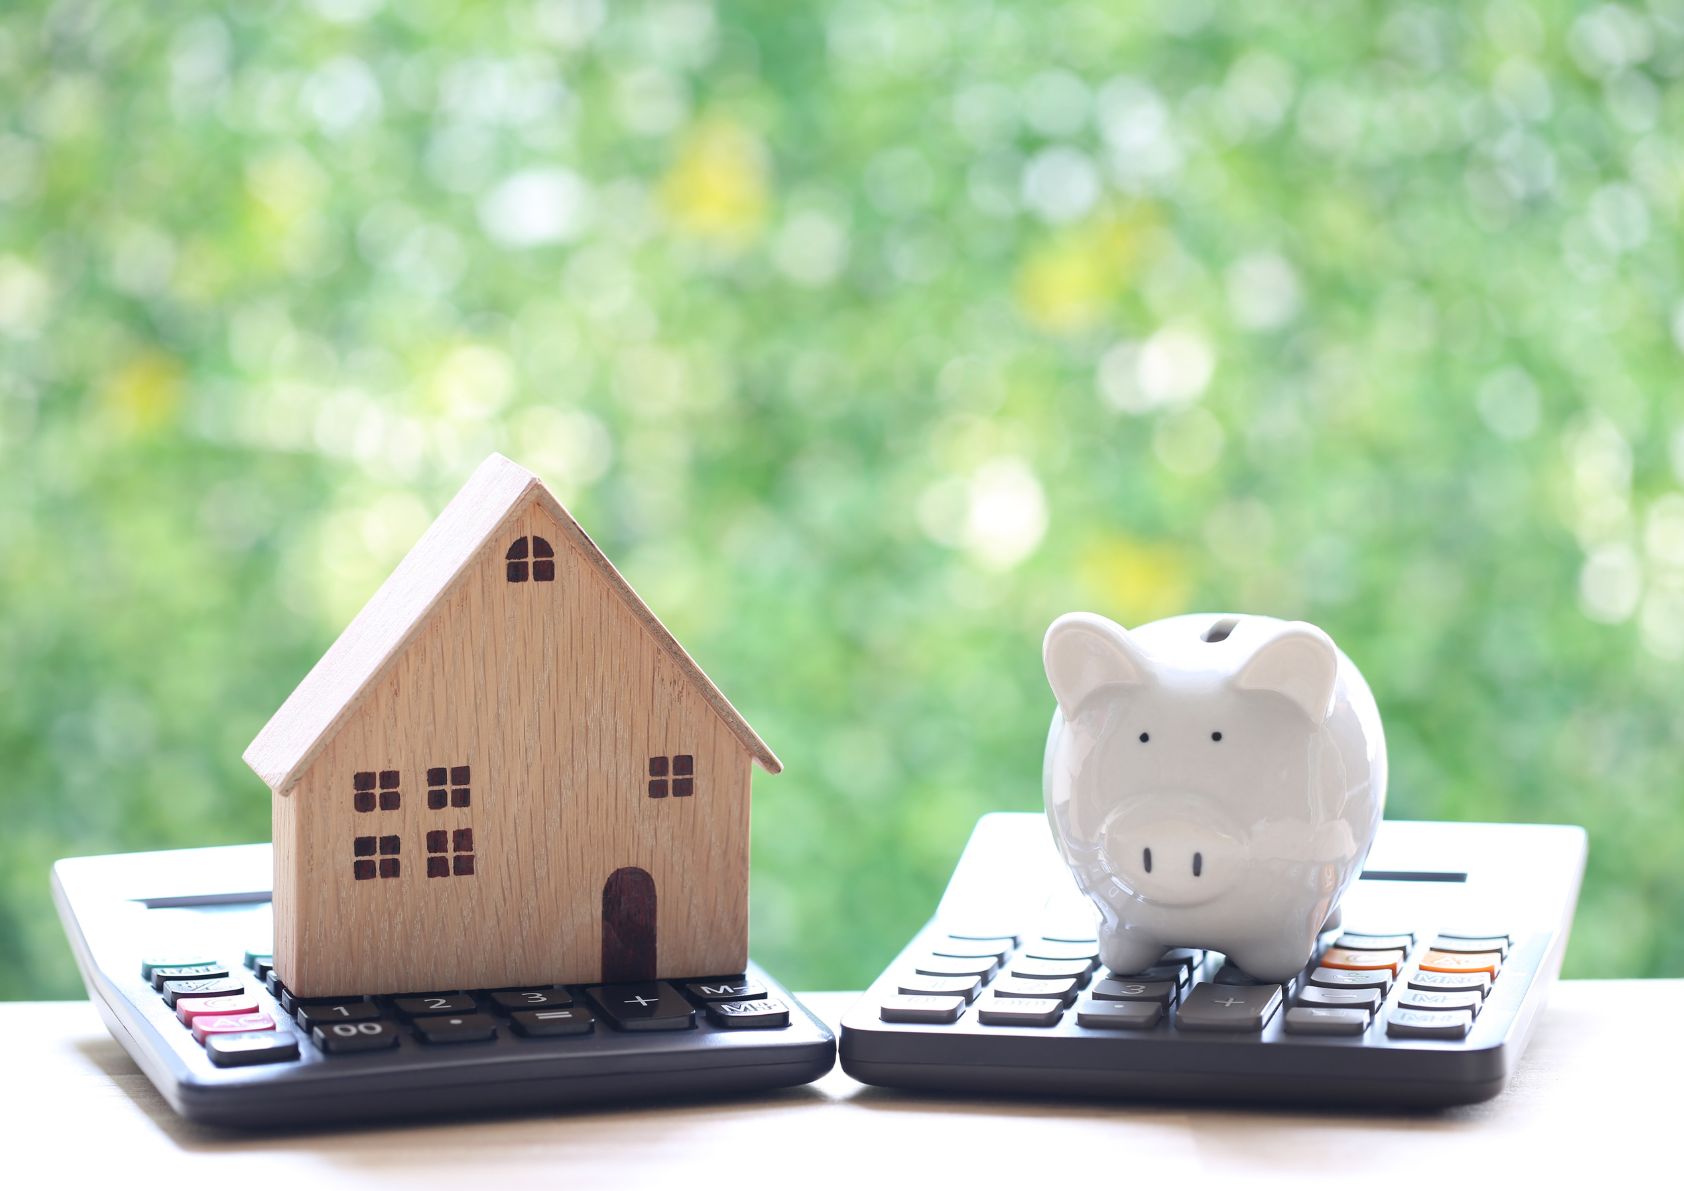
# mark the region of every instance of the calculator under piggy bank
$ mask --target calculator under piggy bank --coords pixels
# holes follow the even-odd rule
[[[1165,1098],[1241,1102],[1423,1106],[1473,1102],[1495,1096],[1513,1075],[1563,958],[1585,861],[1586,834],[1578,827],[1386,821],[1342,906],[1342,924],[1324,933],[1305,967],[1285,981],[1259,981],[1215,952],[1174,947],[1137,972],[1113,972],[1100,965],[1096,910],[1076,888],[1040,814],[994,814],[981,818],[932,919],[897,956],[843,1020],[839,1056],[846,1073],[867,1084],[938,1091]]]

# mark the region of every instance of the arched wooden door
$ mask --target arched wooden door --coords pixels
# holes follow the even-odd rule
[[[604,886],[602,902],[602,981],[614,983],[654,980],[656,973],[656,890],[652,876],[639,867],[623,867],[611,874]]]

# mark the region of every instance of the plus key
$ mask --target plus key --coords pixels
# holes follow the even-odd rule
[[[585,991],[599,1011],[598,1016],[615,1029],[630,1031],[658,1031],[690,1029],[695,1026],[696,1014],[694,1006],[676,988],[665,982],[642,982],[636,983],[592,986]]]

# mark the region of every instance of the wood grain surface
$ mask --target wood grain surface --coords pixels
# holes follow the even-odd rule
[[[665,978],[739,972],[746,960],[750,772],[755,760],[775,771],[776,760],[530,472],[494,456],[369,604],[377,624],[355,623],[299,688],[315,700],[347,699],[337,714],[286,705],[247,752],[254,769],[275,781],[275,962],[282,979],[302,996],[598,981],[603,957],[602,911],[616,905],[607,881],[618,869],[640,868],[654,880],[654,970]],[[419,553],[458,567],[442,586],[420,582],[412,564]],[[553,558],[553,575],[536,567],[540,542]],[[357,683],[331,673],[340,667],[367,672]],[[511,582],[511,546],[526,565]],[[462,536],[478,538],[470,553],[457,549]],[[389,621],[420,620],[400,634]]]

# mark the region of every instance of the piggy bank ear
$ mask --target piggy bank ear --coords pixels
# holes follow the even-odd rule
[[[1337,675],[1338,653],[1330,638],[1318,628],[1305,622],[1291,622],[1280,626],[1253,652],[1232,681],[1237,689],[1271,691],[1285,696],[1301,708],[1315,726],[1322,724],[1329,714]]]
[[[1068,719],[1088,695],[1105,685],[1139,685],[1147,680],[1150,664],[1124,628],[1108,619],[1091,613],[1073,612],[1059,617],[1048,629],[1043,642],[1043,660],[1049,682],[1062,711]]]

